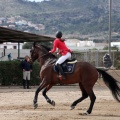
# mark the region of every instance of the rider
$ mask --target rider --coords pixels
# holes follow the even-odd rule
[[[62,32],[60,31],[59,30],[56,34],[56,40],[55,38],[53,48],[50,52],[49,50],[49,53],[52,53],[56,51],[56,47],[57,48],[59,49],[59,53],[57,53],[63,55],[57,60],[55,64],[59,70],[60,74],[62,75],[63,79],[65,79],[65,75],[61,67],[61,65],[66,59],[71,58],[71,55],[72,51],[71,50],[66,47],[68,46],[66,46],[64,41],[66,40],[62,39]]]

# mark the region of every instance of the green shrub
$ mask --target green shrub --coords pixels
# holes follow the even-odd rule
[[[3,85],[22,85],[22,81],[23,75],[22,70],[20,66],[20,63],[22,62],[18,61],[0,61],[0,84]],[[31,79],[30,84],[33,85],[37,85],[41,82],[40,81],[39,75],[40,67],[38,63],[34,63],[33,66],[33,72],[31,74]]]

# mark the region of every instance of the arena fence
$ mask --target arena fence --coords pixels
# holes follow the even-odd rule
[[[107,52],[108,54],[108,50],[79,50],[79,52],[73,52],[72,57],[73,58],[75,58],[79,61],[85,61],[90,63],[96,67],[104,67],[103,62],[103,57]],[[7,57],[3,57],[3,49],[0,49],[0,61],[3,61],[8,60],[7,56],[10,52],[12,57],[12,58],[16,60],[18,56],[18,51],[14,49],[15,50],[11,49],[8,50],[7,48],[5,51],[5,56]],[[120,51],[111,51],[111,57],[113,64],[114,67],[119,61],[120,55]],[[23,58],[25,57],[23,56],[30,55],[30,49],[23,49],[21,50],[20,51],[20,57]]]
[[[103,56],[107,53],[109,52],[107,51],[83,51],[81,52],[74,52],[72,56],[72,58],[75,58],[79,61],[85,61],[90,63],[96,67],[104,67],[103,60]],[[120,52],[118,51],[112,51],[111,54],[111,58],[113,65],[114,66],[115,66],[119,63],[120,57]]]

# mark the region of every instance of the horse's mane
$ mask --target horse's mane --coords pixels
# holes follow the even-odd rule
[[[46,51],[47,49],[47,53],[48,52],[52,49],[48,47],[49,46],[41,45]],[[53,58],[57,58],[54,54],[50,53],[51,54],[47,54]]]
[[[40,45],[47,50],[48,52],[52,49],[44,45]]]

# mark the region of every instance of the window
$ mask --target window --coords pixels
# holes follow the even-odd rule
[[[4,49],[7,49],[7,46],[4,46]]]
[[[13,49],[17,49],[17,47],[15,46],[13,46]]]

